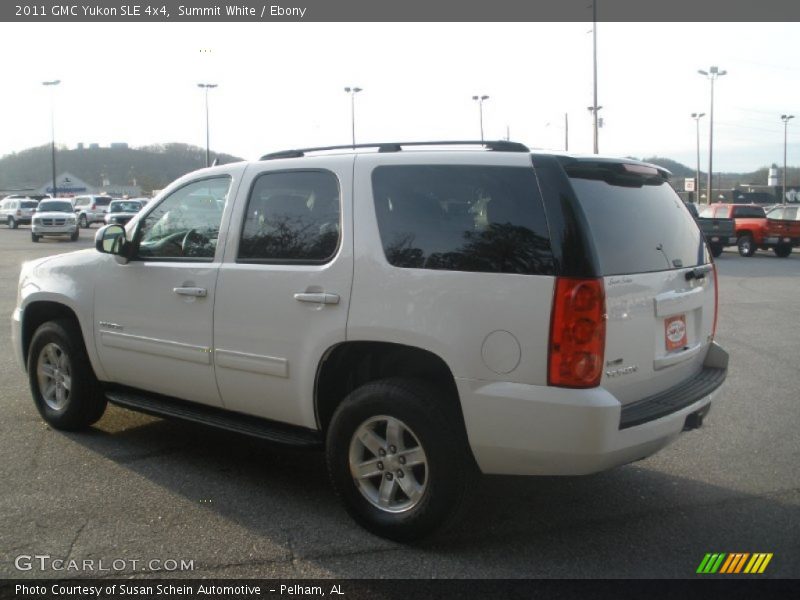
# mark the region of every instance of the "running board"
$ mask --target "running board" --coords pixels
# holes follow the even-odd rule
[[[132,389],[126,388],[110,388],[105,394],[109,401],[121,407],[156,416],[183,420],[261,439],[285,445],[307,448],[322,448],[322,437],[319,432],[305,428],[272,421],[208,406]]]

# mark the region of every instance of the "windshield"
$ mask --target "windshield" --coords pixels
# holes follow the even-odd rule
[[[37,212],[66,212],[70,213],[73,211],[71,202],[66,201],[43,201],[38,205]]]
[[[110,205],[109,212],[114,213],[120,212],[131,213],[135,213],[140,210],[141,206],[138,202],[132,201],[127,201],[123,202],[114,202]]]

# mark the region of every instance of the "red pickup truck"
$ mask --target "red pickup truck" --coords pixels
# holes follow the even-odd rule
[[[796,206],[779,206],[767,212],[767,219],[766,242],[772,246],[777,257],[788,257],[791,253],[793,247],[800,246],[800,207]]]
[[[753,255],[758,248],[776,247],[767,243],[767,218],[762,206],[753,204],[737,204],[717,203],[706,206],[700,213],[700,218],[733,218],[735,223],[735,241],[740,255],[748,257]]]

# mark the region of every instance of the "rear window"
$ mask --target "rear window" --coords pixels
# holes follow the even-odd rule
[[[104,197],[100,196],[95,199],[95,204],[98,206],[108,206],[112,199],[109,197]]]
[[[765,217],[765,213],[763,207],[751,206],[738,206],[733,208],[733,216],[736,218],[761,218]]]
[[[571,176],[571,183],[587,218],[598,256],[602,274],[607,276],[661,271],[704,264],[709,261],[702,235],[697,225],[668,182],[658,178],[634,180],[628,179],[617,182]]]
[[[541,198],[533,168],[520,167],[457,165],[394,165],[375,168],[372,175],[374,202],[381,240],[387,261],[395,267],[424,269],[521,274],[553,274],[553,257]]]
[[[22,201],[21,204],[21,208],[29,209],[38,207],[38,202],[34,201]]]

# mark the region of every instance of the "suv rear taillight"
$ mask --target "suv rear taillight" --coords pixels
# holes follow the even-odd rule
[[[718,289],[718,277],[717,270],[715,262],[712,261],[712,266],[714,281],[714,312],[712,330],[712,340],[715,338],[717,326],[718,308],[718,298],[719,294]]]
[[[22,216],[22,211],[19,209],[17,209],[16,214],[16,216]]]
[[[90,208],[91,211],[95,211],[96,209],[96,204],[93,203]]]
[[[560,277],[556,279],[551,320],[548,365],[548,384],[553,386],[577,388],[597,387],[601,380],[604,356],[606,327],[605,296],[602,279],[577,279]]]

